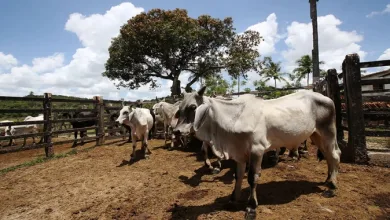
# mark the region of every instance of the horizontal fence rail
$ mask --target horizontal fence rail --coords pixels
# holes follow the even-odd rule
[[[359,63],[359,67],[362,68],[379,67],[386,66],[390,66],[390,60],[380,60],[378,61],[362,62]]]

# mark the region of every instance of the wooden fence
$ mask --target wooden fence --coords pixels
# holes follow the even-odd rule
[[[314,91],[321,93],[328,96],[334,101],[336,110],[337,139],[342,151],[342,161],[346,162],[367,163],[369,159],[367,153],[366,136],[386,137],[390,137],[390,131],[374,131],[366,130],[365,120],[376,120],[381,119],[386,120],[390,120],[390,113],[389,109],[375,109],[367,110],[363,109],[364,102],[375,101],[382,101],[386,102],[390,101],[390,96],[362,96],[362,85],[390,84],[390,79],[379,79],[361,80],[361,68],[377,67],[384,66],[390,66],[390,60],[386,60],[369,62],[360,62],[358,54],[350,54],[345,57],[342,66],[342,73],[338,74],[335,69],[328,70],[326,78],[322,81],[318,82],[314,87]],[[348,138],[347,142],[344,141],[344,131],[348,131]],[[344,81],[339,84],[339,78]],[[341,105],[346,107],[344,112]],[[366,93],[379,91],[365,91]],[[346,126],[341,122],[346,121]]]
[[[43,136],[43,142],[28,146],[22,147],[5,147],[0,150],[0,153],[16,152],[17,151],[44,147],[46,156],[51,157],[54,153],[53,146],[61,144],[71,143],[75,141],[96,141],[96,145],[102,145],[107,140],[117,138],[119,136],[106,136],[106,133],[118,132],[124,128],[111,128],[115,125],[108,121],[112,111],[117,111],[121,109],[121,104],[125,101],[109,100],[103,100],[101,96],[96,96],[92,99],[68,99],[52,98],[51,93],[45,93],[43,98],[31,97],[14,97],[0,96],[0,101],[21,101],[42,102],[42,108],[36,109],[0,109],[0,114],[9,113],[19,113],[42,114],[44,119],[41,121],[27,121],[0,123],[0,127],[9,127],[17,125],[22,125],[43,124],[43,131],[44,132],[10,136],[0,136],[0,141],[21,138]],[[59,141],[54,142],[52,139],[60,134],[71,133],[77,131],[84,131],[95,130],[96,136]],[[55,126],[53,125],[66,122],[85,121],[95,120],[95,125],[90,127],[66,129],[53,129],[61,126]],[[60,113],[81,112],[95,112],[94,117],[84,118],[58,119],[57,115]],[[79,103],[93,106],[93,109],[69,109],[53,108],[53,103]],[[157,99],[155,101],[135,102],[126,102],[126,104],[139,106],[156,103]],[[105,103],[117,104],[118,106],[108,107]]]

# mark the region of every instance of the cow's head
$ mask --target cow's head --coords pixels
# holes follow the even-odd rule
[[[187,135],[193,132],[193,125],[195,118],[195,114],[196,110],[203,102],[203,95],[206,89],[206,85],[199,90],[200,91],[189,93],[185,93],[184,91],[184,97],[182,101],[179,106],[179,110],[175,113],[175,118],[177,118],[177,123],[175,128],[174,129],[175,134],[179,132],[183,135]]]
[[[130,121],[133,114],[133,112],[134,108],[132,108],[129,106],[123,106],[119,113],[119,115],[115,122],[117,122],[122,125],[124,124],[125,125],[130,126]]]

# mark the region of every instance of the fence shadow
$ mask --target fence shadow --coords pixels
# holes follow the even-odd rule
[[[272,205],[285,204],[290,202],[302,195],[306,195],[315,193],[319,193],[323,191],[318,187],[321,183],[302,181],[286,181],[276,182],[274,181],[258,185],[257,194],[259,205]],[[218,211],[222,211],[235,212],[244,211],[246,206],[246,199],[249,195],[249,188],[242,190],[240,202],[235,205],[229,203],[230,194],[216,199],[213,203],[197,206],[185,206],[174,204],[174,206],[167,211],[171,213],[173,219],[198,219],[199,216],[204,215]]]

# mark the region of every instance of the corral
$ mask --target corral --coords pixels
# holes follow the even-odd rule
[[[28,147],[2,147],[0,157],[1,180],[0,187],[0,203],[1,219],[240,219],[244,214],[246,199],[249,193],[248,184],[244,182],[242,199],[237,207],[228,203],[234,180],[233,176],[235,165],[234,161],[223,161],[222,172],[216,175],[211,175],[204,166],[200,146],[181,147],[169,152],[161,139],[150,140],[151,160],[142,159],[130,164],[127,158],[131,151],[131,144],[122,139],[125,135],[117,136],[111,134],[121,130],[109,121],[111,111],[119,110],[121,101],[105,100],[98,96],[91,100],[68,100],[51,98],[51,94],[46,93],[44,98],[0,97],[3,100],[22,100],[44,102],[41,109],[38,104],[34,109],[0,109],[0,113],[43,113],[44,121],[0,123],[0,127],[36,123],[44,124],[44,131],[40,133],[14,136],[16,138],[44,135],[43,144],[32,145],[28,140]],[[284,155],[279,163],[274,167],[268,167],[265,163],[257,194],[259,201],[258,218],[280,219],[287,215],[292,219],[386,219],[390,214],[390,172],[388,168],[367,165],[367,150],[374,150],[369,148],[365,138],[370,135],[388,137],[388,131],[365,131],[364,119],[377,121],[387,119],[389,112],[381,113],[364,111],[363,107],[373,107],[363,101],[388,101],[388,97],[364,98],[351,94],[351,88],[360,88],[353,82],[354,87],[349,88],[352,73],[356,76],[360,71],[351,71],[347,68],[344,72],[344,84],[336,84],[337,73],[333,70],[328,70],[328,77],[314,89],[332,98],[336,104],[337,116],[338,140],[343,146],[344,161],[362,163],[363,165],[341,163],[339,179],[340,188],[333,193],[325,188],[322,184],[326,168],[326,162],[317,162],[316,157],[316,147],[308,141],[309,156],[298,161],[291,160]],[[74,141],[58,135],[83,130],[93,130],[96,136],[77,139],[95,142],[73,148],[66,144]],[[57,123],[79,121],[93,120],[95,125],[83,128],[61,130],[61,126],[53,126]],[[90,118],[77,118],[59,119],[57,113],[79,111],[93,112],[97,114]],[[89,105],[88,109],[64,109],[54,105],[54,103],[75,102]],[[379,83],[371,80],[361,84]],[[0,137],[5,141],[13,136]],[[380,119],[370,117],[380,115]],[[141,154],[138,146],[136,154]],[[387,124],[380,125],[387,129]],[[116,106],[108,106],[111,102]]]
[[[151,160],[141,160],[129,166],[127,162],[131,148],[130,144],[125,145],[111,144],[90,149],[94,144],[86,144],[85,150],[64,158],[52,160],[30,167],[22,168],[2,175],[0,186],[1,203],[0,207],[1,219],[241,219],[244,214],[245,201],[235,209],[227,204],[234,180],[231,169],[235,165],[225,160],[222,167],[228,167],[216,176],[207,174],[202,161],[196,160],[199,149],[167,151],[161,147],[163,140],[151,141]],[[275,168],[264,169],[258,188],[259,207],[258,218],[281,219],[288,215],[290,219],[387,219],[390,213],[390,169],[348,164],[341,164],[339,177],[340,187],[334,198],[326,198],[325,187],[321,186],[326,168],[326,162],[318,163],[315,158],[315,148],[309,146],[310,152],[309,158],[297,162],[286,160],[282,161]],[[38,157],[42,157],[42,151],[38,149],[0,155],[2,168]],[[242,202],[248,197],[248,184],[244,181]],[[58,146],[57,152],[70,149],[65,146]]]

